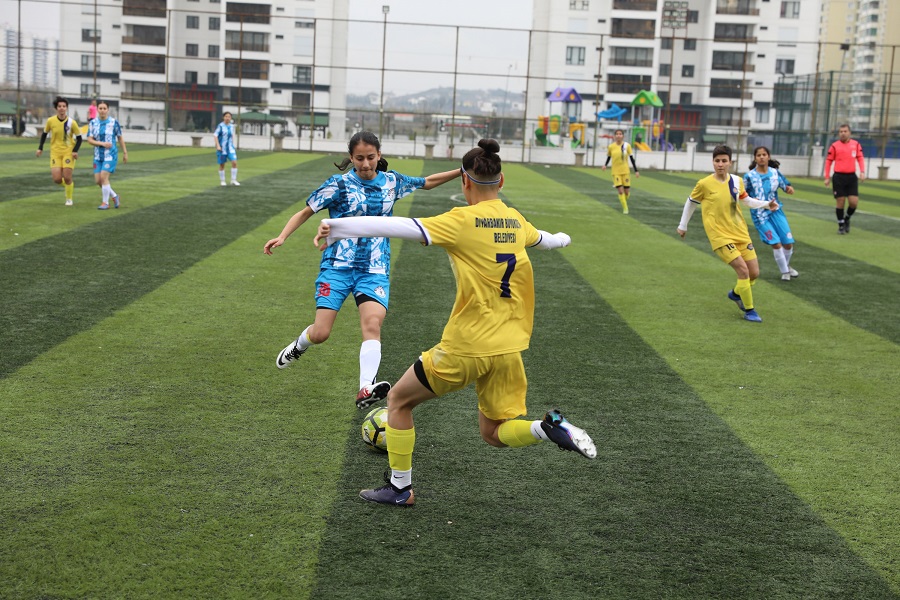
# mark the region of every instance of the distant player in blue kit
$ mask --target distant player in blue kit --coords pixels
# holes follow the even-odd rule
[[[390,289],[390,241],[384,237],[371,236],[344,240],[331,246],[325,251],[321,260],[315,295],[316,310],[314,323],[305,328],[300,335],[279,353],[275,364],[282,370],[296,360],[313,345],[321,344],[329,338],[339,310],[351,294],[359,310],[362,341],[359,354],[360,378],[356,404],[361,409],[378,400],[384,399],[391,386],[387,381],[375,382],[381,360],[380,331],[388,309]],[[264,247],[264,253],[269,255],[316,212],[327,209],[332,219],[355,216],[391,216],[396,202],[419,189],[429,190],[460,176],[460,169],[433,174],[425,178],[408,176],[388,169],[387,161],[382,158],[380,141],[372,132],[359,132],[352,136],[348,144],[349,156],[338,167],[342,172],[352,164],[353,168],[349,172],[332,176],[310,195],[304,208],[290,218],[279,236],[268,241]]]
[[[87,140],[94,148],[94,158],[93,162],[95,183],[101,188],[102,200],[98,210],[108,210],[110,198],[115,208],[120,208],[120,196],[111,188],[110,177],[116,170],[118,158],[118,146],[121,146],[123,163],[127,163],[127,151],[119,122],[109,115],[109,104],[105,101],[100,101],[97,105],[97,118],[90,121]]]
[[[232,123],[232,114],[226,111],[223,115],[223,120],[217,127],[214,132],[214,136],[217,153],[217,158],[220,182],[220,186],[226,186],[224,168],[227,161],[231,160],[231,184],[235,186],[240,186],[237,177],[238,168],[234,140],[234,126]]]
[[[762,242],[771,247],[783,281],[788,281],[793,277],[799,277],[799,272],[789,266],[793,251],[794,239],[778,196],[779,187],[792,195],[795,189],[779,170],[780,162],[771,159],[768,147],[760,146],[753,150],[754,159],[743,178],[746,191],[752,197],[762,200],[778,202],[778,209],[774,211],[763,208],[751,209],[751,217]]]

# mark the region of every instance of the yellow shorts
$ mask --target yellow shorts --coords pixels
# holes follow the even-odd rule
[[[527,380],[520,352],[484,357],[465,357],[447,353],[438,345],[420,355],[427,379],[434,393],[440,396],[466,387],[473,382],[475,383],[479,409],[487,418],[494,420],[511,419],[526,414],[526,406]]]
[[[630,187],[630,172],[629,174],[619,175],[613,175],[614,187]]]
[[[713,250],[726,265],[731,263],[738,257],[742,257],[745,262],[757,259],[757,255],[752,243],[743,243],[727,244]]]
[[[53,168],[73,169],[76,161],[72,156],[71,150],[68,152],[51,152],[50,166]]]

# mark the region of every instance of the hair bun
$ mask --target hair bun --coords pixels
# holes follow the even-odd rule
[[[494,139],[489,138],[485,138],[478,141],[478,146],[484,150],[488,153],[498,153],[500,149],[499,143]]]

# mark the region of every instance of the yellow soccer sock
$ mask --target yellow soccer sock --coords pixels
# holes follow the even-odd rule
[[[735,287],[734,288],[734,292],[741,297],[745,310],[750,310],[754,308],[751,286],[751,283],[749,279],[738,279]]]
[[[412,456],[415,443],[415,429],[393,429],[388,424],[385,428],[386,441],[388,449],[389,460],[389,464],[392,470],[399,471],[407,471],[411,470]]]
[[[510,420],[501,424],[497,430],[500,441],[510,447],[518,448],[528,446],[542,441],[534,437],[531,430],[532,422],[523,420]]]
[[[74,180],[72,183],[68,184],[64,184],[65,190],[65,196],[67,200],[73,200]]]
[[[626,194],[619,194],[618,197],[624,213],[626,214],[628,213],[627,196]]]

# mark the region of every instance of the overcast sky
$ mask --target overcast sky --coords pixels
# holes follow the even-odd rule
[[[457,43],[455,26],[460,26],[457,70],[461,73],[477,73],[481,75],[460,75],[456,84],[462,89],[493,88],[523,91],[527,57],[527,33],[494,29],[526,30],[531,27],[532,16],[531,3],[520,0],[455,0],[451,2],[438,2],[434,0],[350,0],[350,18],[374,23],[350,23],[348,86],[349,93],[376,92],[380,90],[383,20],[382,6],[389,4],[385,85],[385,91],[401,94],[453,84],[454,56]],[[59,38],[60,21],[58,0],[0,0],[0,21],[16,29],[20,5],[22,7],[22,29],[39,37]],[[438,27],[421,27],[426,24]]]

